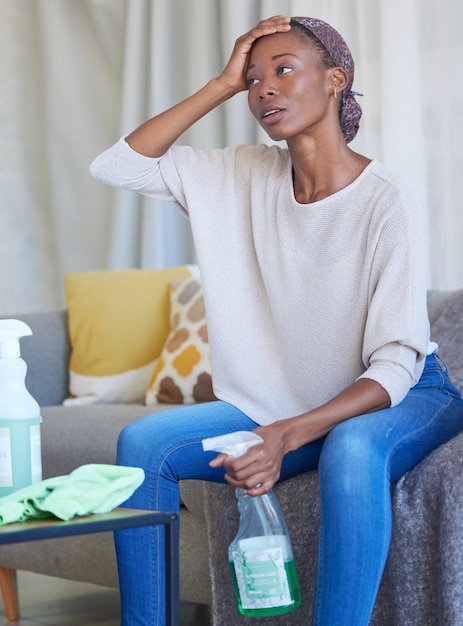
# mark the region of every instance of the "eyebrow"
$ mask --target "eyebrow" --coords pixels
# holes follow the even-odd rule
[[[284,53],[278,54],[273,56],[271,60],[274,61],[286,56],[291,56],[296,57],[297,55],[287,52],[288,53]],[[255,64],[251,64],[253,65],[248,66],[248,70],[254,68],[255,66]]]

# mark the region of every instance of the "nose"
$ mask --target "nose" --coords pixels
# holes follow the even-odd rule
[[[275,95],[277,93],[277,89],[273,81],[267,80],[262,80],[259,86],[259,99],[264,100]]]

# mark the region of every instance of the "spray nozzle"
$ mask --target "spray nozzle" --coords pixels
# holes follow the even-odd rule
[[[251,447],[263,443],[263,439],[255,433],[248,431],[238,431],[215,437],[207,438],[202,441],[203,451],[213,451],[225,453],[233,458],[237,458],[242,455]]]
[[[0,357],[20,357],[20,350],[19,339],[24,336],[32,335],[32,331],[26,323],[20,320],[10,319],[3,320],[0,320]]]

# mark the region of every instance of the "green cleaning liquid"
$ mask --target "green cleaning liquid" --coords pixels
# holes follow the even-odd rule
[[[301,605],[301,597],[296,568],[294,560],[284,563],[285,574],[283,586],[287,586],[289,593],[281,593],[282,585],[275,573],[266,571],[263,581],[262,571],[258,572],[258,577],[253,576],[252,570],[245,571],[240,577],[244,581],[239,587],[235,562],[229,562],[238,609],[241,614],[252,617],[262,617],[282,615],[293,611]]]

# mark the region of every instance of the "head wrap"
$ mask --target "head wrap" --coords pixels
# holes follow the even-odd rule
[[[343,38],[335,29],[325,22],[316,18],[302,17],[292,17],[291,19],[301,25],[316,37],[327,51],[332,59],[336,67],[344,69],[347,75],[348,82],[342,94],[342,99],[340,113],[340,121],[342,133],[347,144],[354,139],[358,131],[360,118],[362,114],[362,109],[355,99],[355,95],[362,95],[352,91],[352,86],[354,78],[354,61],[349,49]]]

